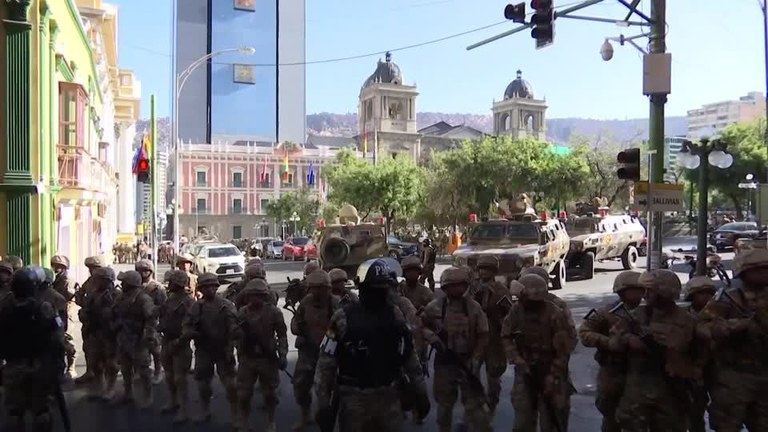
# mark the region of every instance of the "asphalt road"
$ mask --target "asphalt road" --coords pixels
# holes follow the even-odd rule
[[[155,386],[155,406],[152,410],[140,411],[133,407],[115,407],[87,400],[82,389],[77,389],[67,393],[74,432],[101,432],[105,430],[112,432],[145,432],[175,430],[182,431],[215,432],[232,430],[226,423],[229,419],[229,409],[221,389],[217,382],[213,404],[214,417],[210,423],[199,425],[190,423],[179,426],[172,425],[170,416],[159,414],[159,407],[165,403],[167,393],[164,385]],[[592,432],[600,429],[600,416],[594,406],[595,384],[597,365],[592,358],[594,350],[579,345],[572,356],[570,364],[573,381],[578,391],[572,398],[572,407],[569,431]],[[587,281],[571,281],[557,294],[568,302],[578,325],[585,314],[593,307],[612,300],[611,289],[614,277],[622,270],[618,262],[597,263],[594,279]],[[279,394],[281,401],[278,410],[277,431],[290,431],[298,413],[289,380],[282,374]],[[494,430],[510,430],[514,414],[509,398],[514,373],[510,367],[503,378],[502,401],[499,405],[494,423]],[[284,283],[287,277],[299,277],[304,263],[278,262],[267,262],[266,266],[269,283]],[[251,419],[255,431],[263,430],[263,414],[258,408],[262,400],[257,389],[254,399],[254,408]],[[417,426],[406,421],[405,431],[437,431],[434,414],[435,408],[433,402],[433,410],[423,426]],[[195,385],[190,381],[191,408],[198,406]],[[673,268],[680,276],[684,284],[687,280],[687,268],[679,265]],[[289,354],[289,370],[293,369],[297,353],[292,350]],[[457,423],[462,415],[461,407],[457,407],[454,414]],[[723,254],[724,262],[728,267],[733,254]],[[439,264],[436,271],[438,277],[448,264]],[[82,358],[78,357],[78,370],[83,371]],[[289,334],[289,343],[292,348],[295,337]],[[290,312],[284,311],[286,321],[290,319]],[[129,266],[119,266],[117,270],[128,270]],[[57,431],[64,430],[57,426]]]

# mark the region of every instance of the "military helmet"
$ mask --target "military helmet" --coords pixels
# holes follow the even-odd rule
[[[431,240],[429,238],[425,238],[422,242],[423,246],[425,246],[426,247],[431,245]]]
[[[251,262],[246,266],[244,275],[246,279],[250,280],[251,279],[258,278],[262,279],[266,277],[266,273],[262,264],[260,263],[255,263]]]
[[[688,290],[685,300],[690,302],[692,295],[700,292],[711,291],[712,295],[716,290],[716,286],[713,280],[706,276],[695,276],[689,280],[687,284]]]
[[[197,283],[198,287],[210,286],[214,286],[219,287],[219,280],[217,275],[212,273],[204,273],[199,276]]]
[[[421,260],[415,256],[409,256],[402,259],[401,266],[404,272],[410,269],[417,269],[421,270],[422,268]]]
[[[19,257],[14,255],[4,256],[3,260],[11,264],[11,265],[14,270],[15,271],[19,270],[24,267],[24,265],[23,260]]]
[[[63,255],[55,255],[51,258],[50,262],[51,266],[61,266],[66,268],[70,268],[70,263],[69,258]]]
[[[333,268],[328,274],[329,276],[332,284],[338,282],[342,281],[347,282],[348,278],[346,271],[343,270],[338,268]]]
[[[759,268],[764,268],[768,267],[768,249],[759,248],[755,249],[749,249],[745,250],[736,256],[733,263],[733,273],[734,277],[740,277],[743,272],[749,270]]]
[[[179,286],[186,287],[189,283],[189,276],[186,271],[178,270],[171,270],[165,273],[165,279],[168,283],[173,284]]]
[[[194,258],[191,254],[187,253],[182,253],[184,254],[179,255],[176,260],[176,264],[177,266],[182,263],[190,263],[190,264],[194,262]]]
[[[154,272],[154,267],[153,262],[147,259],[143,259],[138,261],[135,264],[135,271],[141,272],[142,271],[149,271]]]
[[[55,275],[52,269],[48,268],[42,268],[43,271],[45,275],[45,279],[44,282],[48,284],[52,284],[53,283],[55,279]]]
[[[103,267],[104,265],[104,261],[101,256],[90,256],[86,258],[85,257],[84,265],[87,267],[92,268],[96,268]]]
[[[677,300],[680,296],[682,289],[682,285],[680,279],[673,271],[665,269],[659,269],[645,272],[638,278],[638,283],[645,288],[654,292],[660,296],[672,300]]]
[[[92,277],[97,279],[101,279],[108,280],[113,282],[117,279],[114,270],[110,267],[98,267],[93,270]]]
[[[331,287],[331,280],[329,274],[323,270],[316,270],[308,275],[306,281],[308,287]]]
[[[531,274],[536,275],[542,278],[547,284],[549,286],[550,279],[550,275],[543,267],[539,266],[529,266],[523,268],[520,273],[520,277]]]
[[[14,273],[11,283],[11,289],[14,294],[19,297],[29,297],[34,296],[38,288],[43,282],[45,278],[45,274],[40,267],[26,266],[28,267],[23,267]]]
[[[4,271],[10,274],[13,274],[14,272],[12,264],[11,264],[6,261],[0,261],[0,272]]]
[[[510,295],[517,297],[520,297],[524,289],[524,287],[520,282],[516,280],[512,280],[509,284],[509,291]]]
[[[266,295],[270,293],[269,288],[265,280],[259,279],[253,279],[246,284],[246,286],[240,295],[246,296],[253,295]]]
[[[484,268],[495,271],[499,270],[499,260],[496,256],[490,255],[483,255],[478,259],[477,264],[478,269]]]
[[[471,274],[470,270],[466,267],[450,267],[443,271],[441,275],[440,281],[441,287],[458,284],[468,284],[471,278]]]
[[[377,286],[385,285],[389,286],[397,284],[398,270],[400,268],[396,261],[380,258],[368,260],[359,266],[357,274],[357,279],[361,287],[366,285]]]
[[[315,271],[320,269],[320,265],[315,261],[310,261],[305,264],[305,265],[303,269],[303,274],[305,277],[314,272]]]
[[[523,291],[525,299],[532,301],[544,301],[548,292],[547,281],[537,274],[530,273],[524,275],[519,278],[519,283],[523,285]]]
[[[134,270],[130,271],[122,272],[118,275],[117,279],[122,282],[122,285],[128,287],[142,287],[142,279],[140,273]]]
[[[618,294],[624,289],[641,287],[639,281],[641,273],[634,271],[622,271],[615,279],[613,285],[613,292]]]

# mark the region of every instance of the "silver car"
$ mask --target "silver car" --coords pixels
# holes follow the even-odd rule
[[[284,241],[280,240],[273,240],[268,243],[267,248],[266,257],[274,259],[281,259],[283,256],[283,251]]]

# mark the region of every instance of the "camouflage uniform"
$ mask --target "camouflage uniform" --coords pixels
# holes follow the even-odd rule
[[[466,296],[454,299],[445,296],[428,303],[421,316],[423,336],[426,342],[437,347],[434,365],[433,393],[437,404],[437,422],[441,432],[451,431],[453,409],[460,389],[463,403],[473,431],[491,431],[490,417],[485,404],[485,394],[477,394],[479,389],[473,389],[464,369],[451,361],[445,353],[450,349],[475,375],[479,372],[489,340],[489,327],[487,318],[480,305],[474,300]],[[466,290],[470,281],[469,269],[464,268],[449,268],[444,271],[441,278],[441,286],[444,291],[450,285],[464,285]]]
[[[107,266],[94,269],[88,283],[91,294],[84,298],[79,314],[80,321],[83,327],[83,332],[86,338],[83,342],[83,347],[88,346],[89,352],[86,358],[89,363],[93,378],[89,392],[91,397],[110,399],[114,396],[115,384],[118,371],[116,357],[115,333],[113,329],[113,309],[118,293],[114,286],[115,275],[113,270]],[[106,382],[106,391],[104,387]]]
[[[81,321],[82,350],[84,355],[86,366],[86,372],[75,380],[76,383],[85,383],[93,377],[90,368],[90,341],[94,339],[87,337],[91,327]],[[90,276],[75,292],[74,300],[76,304],[82,308],[86,301],[87,297],[92,289],[93,282]],[[84,264],[88,269],[91,276],[96,269],[104,267],[105,264],[103,258],[99,256],[91,256],[84,259]],[[112,279],[114,282],[114,274]]]
[[[641,274],[639,284],[646,288],[647,305],[641,305],[630,313],[630,319],[618,321],[611,330],[611,345],[628,350],[626,385],[615,415],[624,432],[645,432],[649,430],[660,430],[672,432],[683,432],[687,430],[687,385],[694,376],[692,353],[697,322],[686,311],[675,304],[681,293],[681,282],[674,272],[667,270],[655,270]]]
[[[234,303],[237,309],[240,309],[246,303],[244,298],[240,295],[250,280],[257,279],[261,279],[266,281],[266,273],[261,261],[251,260],[246,266],[242,280],[229,285],[225,291],[224,298]],[[270,302],[276,306],[279,299],[279,294],[275,291],[270,289]]]
[[[430,290],[434,291],[435,285],[434,273],[436,257],[436,251],[429,239],[425,239],[423,243],[423,247],[421,252],[422,274],[419,279],[420,283],[428,282]]]
[[[751,249],[742,252],[735,257],[733,268],[734,277],[742,279],[743,288],[719,292],[701,314],[703,331],[710,336],[713,343],[715,370],[710,389],[711,403],[709,410],[711,426],[718,432],[739,432],[744,424],[750,431],[768,430],[768,336],[768,291],[766,287],[768,263],[768,251],[764,249]]]
[[[515,412],[513,431],[524,432],[537,430],[537,423],[543,432],[567,430],[564,426],[566,413],[563,408],[569,405],[570,391],[567,378],[567,367],[571,353],[568,328],[569,324],[564,311],[547,299],[547,282],[536,274],[526,274],[518,280],[524,287],[521,300],[513,304],[502,325],[501,337],[508,362],[515,365],[515,378],[512,391],[512,402]]]
[[[702,378],[690,384],[691,400],[688,418],[688,432],[707,432],[704,417],[709,404],[708,381],[714,371],[711,371],[711,358],[712,354],[709,349],[705,334],[697,334],[698,336],[694,361],[697,373]],[[701,294],[710,301],[716,290],[715,283],[707,276],[695,276],[689,280],[686,301],[692,302],[686,309],[698,322],[704,307],[698,308],[693,302],[693,298]],[[702,326],[696,326],[698,330]]]
[[[332,316],[340,307],[340,299],[330,294],[331,282],[330,276],[324,270],[317,270],[306,277],[307,286],[310,292],[301,301],[290,323],[291,331],[297,337],[295,345],[298,351],[298,359],[295,366],[293,382],[294,395],[297,403],[301,408],[302,416],[294,430],[302,430],[310,423],[311,393],[319,351],[321,341],[327,330]]]
[[[166,412],[176,411],[174,422],[183,422],[187,419],[188,391],[187,376],[191,367],[192,353],[189,340],[184,338],[182,334],[182,327],[183,321],[194,302],[191,296],[186,290],[189,282],[186,272],[179,270],[172,270],[168,276],[169,285],[168,289],[170,293],[167,300],[159,308],[158,314],[159,320],[158,331],[162,336],[161,360],[165,374],[165,379],[169,392],[169,404],[162,410]]]
[[[114,316],[117,329],[117,345],[118,359],[123,379],[124,393],[122,401],[129,402],[133,400],[133,373],[137,373],[139,377],[140,392],[137,398],[138,406],[142,408],[148,408],[151,404],[152,394],[151,377],[149,369],[151,339],[156,336],[156,309],[153,301],[142,288],[142,277],[137,271],[129,271],[120,274],[118,278],[122,283],[122,293],[118,296],[114,309]]]
[[[266,432],[275,432],[275,410],[278,402],[277,389],[279,385],[279,369],[286,369],[288,348],[287,329],[282,312],[275,306],[270,303],[271,295],[266,282],[260,279],[254,279],[249,282],[242,294],[246,299],[246,305],[237,312],[237,325],[234,331],[238,344],[237,396],[239,404],[239,410],[235,422],[243,431],[251,430],[248,428],[254,384],[259,381],[267,413],[267,423]]]
[[[141,274],[142,278],[142,285],[145,293],[151,298],[156,309],[159,309],[167,300],[167,293],[165,288],[158,282],[154,278],[155,269],[151,261],[145,259],[138,261],[135,265],[135,270]],[[154,375],[153,384],[159,384],[162,376],[161,347],[160,336],[156,329],[156,321],[152,326],[148,327],[146,336],[149,343],[150,352],[152,356],[154,368]]]
[[[411,283],[407,279],[400,283],[397,290],[399,294],[409,299],[415,308],[420,312],[430,302],[434,299],[434,292],[424,285],[418,282],[418,275],[422,270],[422,266],[418,257],[410,256],[403,259],[401,266],[404,275],[411,270],[417,272],[417,277],[413,279]]]
[[[186,272],[189,278],[188,289],[188,293],[194,297],[192,298],[199,299],[201,295],[197,292],[198,280],[198,276],[194,274],[194,270],[192,268],[194,261],[194,257],[187,253],[185,253],[177,257],[176,265],[178,269]]]
[[[75,292],[68,277],[68,270],[70,266],[69,260],[66,256],[60,255],[56,255],[51,258],[51,266],[55,273],[55,277],[51,287],[61,295],[62,295],[67,303],[67,316],[70,317],[74,315],[74,298]],[[66,375],[70,379],[74,373],[74,369],[76,354],[76,350],[73,343],[73,339],[69,331],[69,320],[64,323],[65,333],[65,352],[67,363]]]
[[[198,288],[203,295],[190,309],[188,314],[183,323],[183,333],[186,340],[194,340],[195,345],[194,358],[194,373],[198,386],[199,397],[202,407],[198,421],[206,421],[211,418],[210,403],[213,393],[211,382],[215,369],[224,387],[234,420],[237,416],[237,391],[234,380],[235,376],[234,339],[233,331],[236,327],[236,309],[233,303],[216,294],[216,290],[219,286],[218,277],[211,273],[206,273],[200,276]]]
[[[336,268],[329,271],[328,273],[331,280],[332,288],[332,294],[340,298],[340,302],[339,306],[343,307],[351,303],[355,303],[359,301],[357,295],[346,288],[346,285],[348,278],[346,271]]]
[[[627,311],[631,311],[631,307],[620,300],[599,309],[593,309],[584,319],[579,329],[579,336],[583,345],[587,347],[596,348],[595,359],[600,367],[597,378],[597,393],[595,405],[603,416],[601,432],[622,432],[614,416],[623,392],[626,372],[626,362],[625,353],[616,346],[610,346],[610,330],[623,316],[625,306]],[[640,273],[632,271],[626,271],[619,274],[614,281],[613,292],[621,296],[625,290],[634,288],[641,289],[638,283]]]

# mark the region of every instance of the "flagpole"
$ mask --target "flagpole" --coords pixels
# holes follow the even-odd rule
[[[158,255],[158,229],[157,204],[158,203],[157,194],[158,185],[157,182],[157,143],[156,139],[157,135],[157,127],[155,111],[155,95],[150,95],[150,153],[149,157],[151,166],[150,170],[151,202],[152,216],[151,214],[152,232],[151,240],[152,242],[152,256],[153,268],[157,269]]]

